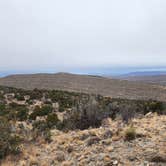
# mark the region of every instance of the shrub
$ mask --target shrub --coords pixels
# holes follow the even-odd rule
[[[135,128],[132,127],[128,128],[125,132],[125,140],[128,141],[132,140],[136,138],[136,132]]]
[[[23,107],[23,108],[18,109],[17,112],[16,116],[18,120],[22,121],[26,120],[28,116],[28,112],[29,110],[28,109]]]
[[[56,126],[56,125],[59,121],[59,120],[56,114],[49,114],[47,117],[46,122],[48,127],[51,128],[55,126]]]
[[[45,132],[43,134],[44,140],[49,143],[52,141],[51,138],[51,133],[49,129],[45,130]]]
[[[164,114],[165,106],[166,105],[162,102],[158,101],[152,101],[151,100],[147,101],[144,105],[144,114],[147,114],[149,112],[157,112],[159,114]]]
[[[47,115],[52,112],[53,109],[51,105],[46,105],[42,107],[41,110],[41,115],[39,116],[43,116]]]
[[[37,119],[35,118],[40,115],[41,108],[38,106],[36,106],[33,111],[29,116],[29,119],[33,120]]]
[[[6,110],[4,109],[6,108],[5,104],[1,104],[0,102],[0,111]]]
[[[24,96],[20,94],[16,94],[15,98],[19,101],[24,101]]]
[[[29,119],[32,120],[36,120],[37,115],[33,112],[29,115]]]
[[[77,94],[70,92],[60,91],[52,90],[51,92],[50,90],[48,97],[54,102],[58,102],[60,106],[61,110],[60,108],[61,113],[62,112],[65,110],[63,109],[70,108],[74,105],[75,101],[75,97],[79,94],[75,95]]]
[[[16,103],[14,102],[13,102],[9,104],[10,109],[11,108],[16,108],[20,106]]]
[[[164,106],[162,102],[157,101],[153,101],[150,105],[150,110],[152,110],[152,112],[156,112],[160,114],[162,114],[163,110],[164,110]]]
[[[0,159],[4,159],[3,158],[10,154],[14,154],[14,155],[19,153],[20,151],[19,147],[21,140],[18,136],[14,135],[11,131],[11,126],[7,120],[7,119],[0,117],[0,132],[1,130],[0,139]]]
[[[17,119],[17,115],[16,111],[12,110],[7,110],[5,111],[6,113],[4,117],[8,118],[6,119],[10,121],[11,120],[16,121]]]
[[[0,93],[0,100],[3,100],[4,99],[4,95]]]
[[[82,130],[86,129],[90,127],[99,127],[101,124],[102,119],[105,118],[105,111],[101,109],[99,105],[94,99],[90,99],[88,103],[83,105],[81,104],[80,104],[72,109],[72,112],[69,113],[68,118],[64,120],[63,124],[64,124],[65,129],[69,130],[78,129]]]
[[[36,138],[40,137],[44,138],[45,141],[50,142],[51,140],[51,133],[46,121],[41,120],[41,121],[34,122],[33,125],[33,129],[34,139],[38,139]]]
[[[33,126],[34,131],[36,129],[41,132],[47,129],[48,129],[47,123],[43,120],[39,120],[41,121],[36,121],[32,124]]]
[[[65,122],[58,121],[56,125],[56,128],[59,130],[64,130],[66,125],[65,126]]]
[[[30,94],[30,98],[31,100],[36,99],[41,99],[43,97],[43,93],[42,90],[35,89],[32,91],[30,91],[29,96]]]
[[[4,116],[6,113],[6,109],[5,111],[6,107],[5,104],[0,104],[0,116]]]
[[[122,115],[122,120],[127,123],[132,119],[135,115],[136,106],[133,104],[128,105],[126,104],[122,104],[119,111],[120,111],[121,117]]]
[[[52,106],[48,105],[46,105],[41,108],[37,106],[35,108],[31,114],[30,113],[29,119],[34,120],[35,120],[37,116],[45,116],[52,112],[53,109]]]
[[[59,108],[59,112],[64,112],[65,110],[65,108],[61,106]]]
[[[32,105],[33,103],[33,101],[29,99],[30,100],[28,100],[25,102],[29,105]]]

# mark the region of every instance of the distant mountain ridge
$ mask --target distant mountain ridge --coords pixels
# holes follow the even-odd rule
[[[144,71],[140,72],[133,72],[121,75],[120,76],[120,77],[123,76],[121,77],[126,76],[155,76],[162,75],[166,75],[166,71]]]
[[[134,81],[139,81],[141,82],[150,83],[162,85],[166,85],[166,72],[164,71],[152,71],[150,72],[136,72],[130,73],[123,75],[119,75],[121,76],[115,77],[123,80]]]
[[[124,80],[114,79],[98,76],[84,75],[80,75],[65,73],[58,73],[56,74],[29,74],[13,75],[2,78],[0,78],[0,85],[5,86],[20,88],[27,89],[36,89],[34,88],[51,90],[55,89],[58,90],[63,90],[79,92],[98,94],[115,98],[139,99],[155,99],[157,100],[166,101],[166,90],[165,86],[154,85],[143,83],[128,81]]]

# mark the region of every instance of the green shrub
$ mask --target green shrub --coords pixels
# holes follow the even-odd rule
[[[51,105],[44,105],[41,109],[41,115],[39,116],[43,116],[47,115],[52,112],[53,109]]]
[[[125,132],[125,140],[128,141],[132,140],[136,138],[136,129],[132,127],[128,128]]]
[[[59,108],[59,112],[64,112],[65,110],[65,108],[61,106]]]
[[[56,125],[56,128],[59,130],[65,130],[66,125],[64,120],[64,122],[58,121]]]
[[[164,103],[159,101],[154,101],[150,100],[144,103],[144,114],[147,114],[149,112],[157,112],[159,114],[164,114],[165,106],[165,104]]]
[[[14,154],[14,155],[19,153],[20,151],[19,144],[20,146],[21,139],[13,133],[12,133],[11,129],[11,125],[9,123],[7,119],[0,117],[0,133],[1,131],[0,136],[0,159],[2,159],[8,155],[10,154]]]
[[[29,116],[29,119],[33,120],[37,119],[35,118],[40,115],[41,108],[38,106],[36,106],[33,111]]]
[[[4,95],[0,93],[0,100],[4,100]]]
[[[33,91],[29,91],[30,98],[31,100],[36,99],[41,99],[43,97],[43,93],[42,90],[34,89]]]
[[[14,108],[15,109],[19,107],[20,105],[14,102],[10,103],[9,106],[10,108]]]
[[[0,104],[0,116],[4,116],[6,113],[6,108],[5,104]]]
[[[33,112],[29,115],[29,119],[32,120],[36,120],[37,115]]]
[[[30,100],[28,100],[25,102],[29,105],[32,105],[33,103],[33,101],[29,99]]]
[[[29,119],[34,120],[35,120],[37,116],[45,116],[51,113],[53,109],[52,106],[48,105],[46,105],[41,108],[37,106],[35,108],[31,114],[30,113]]]
[[[54,91],[50,91],[48,97],[54,102],[58,102],[60,106],[61,110],[59,111],[63,112],[65,110],[63,109],[70,108],[73,106],[74,106],[76,96],[78,96],[78,94],[70,92],[60,91],[52,90]]]
[[[5,104],[1,104],[0,102],[0,111],[6,110],[4,109],[6,108]]]
[[[17,119],[17,115],[16,111],[12,110],[7,110],[5,116],[8,120],[12,120],[16,121]]]
[[[20,94],[16,94],[15,98],[19,101],[24,101],[24,96]]]
[[[49,128],[51,128],[55,126],[56,126],[56,125],[59,121],[59,120],[56,114],[49,114],[47,117],[46,122]]]
[[[28,116],[28,112],[29,110],[28,109],[23,107],[23,108],[18,109],[16,115],[16,116],[18,120],[22,121],[26,120]]]

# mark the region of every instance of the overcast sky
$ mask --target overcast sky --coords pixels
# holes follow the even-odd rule
[[[80,69],[101,68],[136,67],[161,67],[166,66],[166,0],[0,0],[0,71],[5,70],[34,70],[32,69],[44,70],[67,71],[71,69],[82,70]]]

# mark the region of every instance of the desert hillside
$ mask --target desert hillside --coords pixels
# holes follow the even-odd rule
[[[27,90],[5,87],[0,86],[0,165],[3,166],[87,166],[146,166],[165,166],[166,162],[166,126],[166,102],[147,100],[134,100],[105,97],[100,95],[96,95],[55,90]]]
[[[96,129],[90,129],[82,131],[71,131],[66,133],[56,130],[51,130],[52,136],[52,142],[48,144],[41,141],[35,144],[23,144],[23,152],[19,158],[15,158],[9,157],[4,160],[2,166],[27,166],[31,165],[40,166],[85,166],[85,165],[90,166],[166,166],[166,140],[166,130],[165,126],[166,122],[166,116],[158,116],[155,114],[147,114],[144,118],[140,119],[134,119],[127,125],[120,121],[112,121],[111,119],[107,119],[107,125]],[[133,137],[130,141],[129,130],[131,130],[131,126],[135,129],[131,132],[131,136],[133,133]]]
[[[146,82],[149,83],[157,84],[162,85],[166,85],[166,74],[164,75],[158,75],[144,76],[124,76],[120,77],[121,79],[131,81],[138,81],[146,83]]]
[[[166,101],[166,90],[164,86],[154,85],[149,84],[145,83],[141,83],[133,82],[122,80],[107,78],[96,76],[82,75],[78,75],[63,73],[58,73],[56,74],[45,74],[23,75],[14,75],[6,77],[0,79],[0,85],[4,85],[6,86],[27,89],[45,89],[52,90],[54,89],[59,90],[63,90],[81,92],[99,94],[116,98],[138,99],[154,99],[164,101]]]

